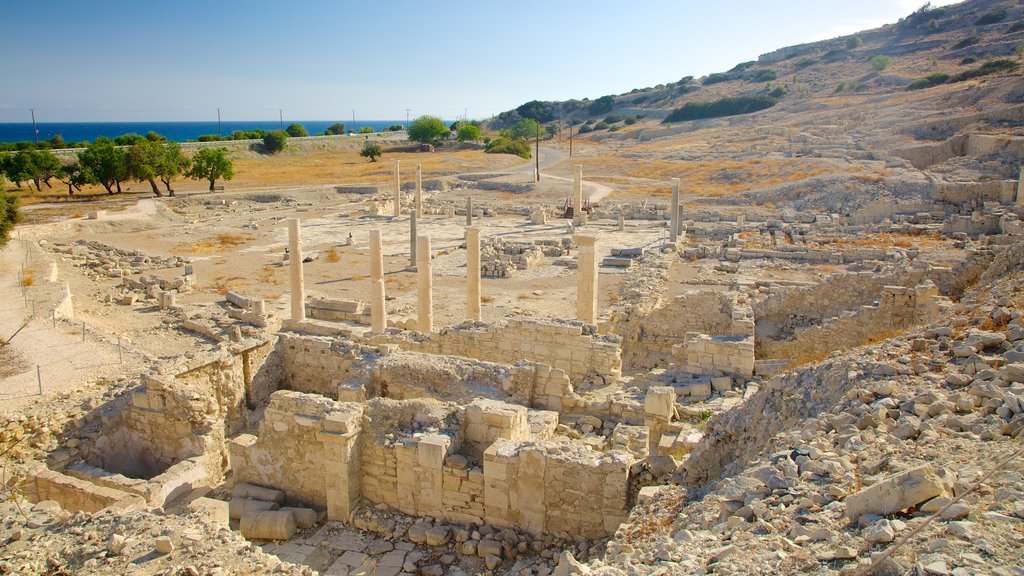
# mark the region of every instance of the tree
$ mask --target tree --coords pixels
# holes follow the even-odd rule
[[[122,146],[130,146],[140,141],[145,140],[144,137],[136,133],[128,133],[115,137],[113,141],[115,145]]]
[[[21,188],[22,182],[30,181],[33,179],[34,169],[29,151],[20,149],[17,153],[4,155],[3,169],[5,177],[16,185],[16,187]]]
[[[524,118],[518,122],[509,131],[509,137],[514,140],[517,139],[532,139],[538,136],[542,136],[546,133],[537,121],[529,118]]]
[[[308,132],[305,127],[301,124],[297,123],[291,123],[285,130],[289,136],[296,137],[304,137],[308,136]]]
[[[115,186],[117,193],[121,193],[121,182],[128,179],[130,175],[127,169],[126,156],[125,150],[114,145],[112,141],[106,138],[97,138],[95,142],[79,153],[78,158],[81,165],[94,179],[106,189],[108,193],[113,194]]]
[[[24,181],[32,181],[37,191],[41,191],[41,186],[44,182],[48,187],[52,187],[49,181],[57,175],[61,167],[61,162],[50,150],[20,150],[12,155],[6,155],[3,164],[3,174],[19,188]]]
[[[608,96],[603,96],[597,99],[590,104],[587,109],[589,115],[594,116],[605,114],[611,111],[614,105],[614,100],[613,96],[607,95]]]
[[[371,134],[375,132],[373,128],[369,126],[364,126],[359,129],[359,133],[362,134]]]
[[[135,143],[128,149],[126,157],[127,169],[131,177],[140,182],[148,182],[154,195],[158,197],[162,196],[156,181],[158,168],[163,159],[163,148],[159,143],[149,140],[143,140]]]
[[[234,176],[232,160],[228,157],[226,148],[205,148],[198,151],[192,158],[192,164],[187,173],[188,177],[199,180],[208,180],[211,193],[215,190],[215,183],[218,179],[231,180]]]
[[[396,132],[397,131],[402,131],[406,128],[403,125],[399,124],[394,124],[387,128],[388,131]]]
[[[345,135],[345,127],[344,123],[339,122],[333,124],[329,126],[325,129],[324,135]]]
[[[145,136],[146,140],[153,142],[160,142],[167,141],[167,138],[158,133],[154,131],[149,131]]]
[[[360,156],[369,158],[370,162],[376,162],[377,158],[382,157],[383,150],[380,144],[371,142],[368,139],[364,144],[362,149],[360,152]]]
[[[428,144],[435,145],[439,143],[442,138],[447,137],[450,133],[448,128],[440,118],[429,116],[421,116],[412,122],[408,130],[408,138],[413,141]]]
[[[552,103],[535,100],[526,103],[516,108],[516,112],[523,118],[527,118],[535,120],[539,122],[547,122],[555,119],[554,104]]]
[[[286,145],[286,141],[288,137],[288,133],[282,130],[275,130],[267,133],[263,138],[263,143],[266,151],[272,154],[275,154],[282,151]]]
[[[0,248],[5,246],[15,225],[21,220],[21,215],[16,197],[0,191]]]
[[[73,161],[71,164],[63,164],[56,177],[63,183],[68,186],[68,191],[69,195],[73,195],[76,190],[80,192],[82,186],[93,182],[91,175],[85,170],[84,170],[79,162]]]
[[[180,145],[176,142],[169,142],[161,146],[163,148],[160,162],[157,168],[157,175],[164,184],[167,191],[170,196],[174,197],[174,191],[171,186],[171,181],[177,176],[182,174],[188,170],[190,166],[190,161],[183,153]]]
[[[458,141],[462,142],[479,140],[481,136],[481,132],[479,128],[471,124],[462,123],[458,126],[457,133]]]

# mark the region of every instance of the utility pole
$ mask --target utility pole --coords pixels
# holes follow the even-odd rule
[[[569,124],[568,128],[569,132],[569,157],[572,158],[572,138],[573,120],[573,116],[570,111],[569,118]]]
[[[284,129],[283,124],[283,112],[280,108],[279,111],[279,125],[281,130],[283,130]]]
[[[36,125],[36,121],[34,113],[34,109],[31,109],[33,128],[35,143],[38,144],[38,130]]]
[[[355,109],[352,109],[352,130],[355,131]]]
[[[536,182],[540,182],[539,159],[539,134],[540,128],[538,123],[538,127],[535,133],[535,172],[536,176],[535,178]]]
[[[406,130],[408,130],[410,122],[410,109],[405,109],[406,113]]]
[[[221,113],[220,108],[217,108],[218,126],[218,136],[222,136],[221,115]]]
[[[464,107],[464,111],[463,122],[468,122],[468,109]]]

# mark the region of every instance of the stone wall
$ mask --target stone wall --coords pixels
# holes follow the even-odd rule
[[[859,310],[848,312],[825,323],[813,326],[797,333],[790,339],[777,341],[763,339],[758,342],[759,354],[765,358],[802,358],[822,356],[837,350],[844,350],[867,343],[873,339],[890,337],[894,331],[902,330],[916,324],[935,320],[950,305],[948,299],[939,296],[934,284],[929,282],[914,288],[887,286],[881,291],[878,306],[862,306]]]
[[[142,510],[146,503],[140,496],[96,484],[49,469],[46,465],[40,462],[31,461],[26,463],[5,467],[1,473],[4,486],[16,483],[20,484],[20,492],[24,497],[33,502],[52,500],[58,502],[63,509],[70,511],[82,511],[93,513],[109,507],[125,510]]]
[[[464,407],[453,403],[422,399],[401,401],[375,398],[363,404],[337,402],[315,395],[281,390],[273,394],[258,436],[242,435],[233,440],[229,451],[236,480],[282,489],[289,499],[327,509],[329,518],[348,521],[359,503],[384,504],[409,515],[437,517],[456,522],[520,527],[535,533],[562,533],[596,538],[611,534],[626,516],[629,475],[635,457],[623,451],[597,453],[582,445],[551,440],[558,415],[492,400],[477,400]]]
[[[687,371],[694,373],[716,376],[725,375],[749,378],[753,375],[755,360],[753,336],[720,336],[714,337],[703,334],[692,334],[690,339],[686,343],[686,357]]]

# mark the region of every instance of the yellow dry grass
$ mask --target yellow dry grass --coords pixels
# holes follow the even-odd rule
[[[34,285],[34,268],[28,268],[24,270],[24,272],[21,281],[22,286],[28,287]]]
[[[247,242],[252,239],[252,235],[246,235],[223,233],[216,236],[202,239],[192,243],[179,243],[175,250],[192,254],[208,254],[221,252],[228,248],[244,245]]]
[[[341,261],[341,256],[335,248],[331,248],[326,251],[325,258],[327,262],[336,263]]]

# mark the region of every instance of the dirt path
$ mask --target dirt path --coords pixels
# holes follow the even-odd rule
[[[50,308],[40,302],[35,306],[36,318],[32,319],[33,305],[32,288],[27,289],[28,298],[23,297],[19,274],[25,258],[25,248],[20,240],[13,239],[0,253],[0,292],[6,296],[0,301],[0,338],[9,341],[0,357],[0,409],[15,409],[39,399],[39,383],[41,379],[44,396],[70,392],[98,380],[115,380],[123,376],[136,374],[144,367],[144,359],[126,347],[122,349],[123,364],[119,359],[117,342],[107,339],[87,325],[84,342],[81,323],[62,320],[52,321]],[[30,264],[42,265],[37,248],[31,249]]]

